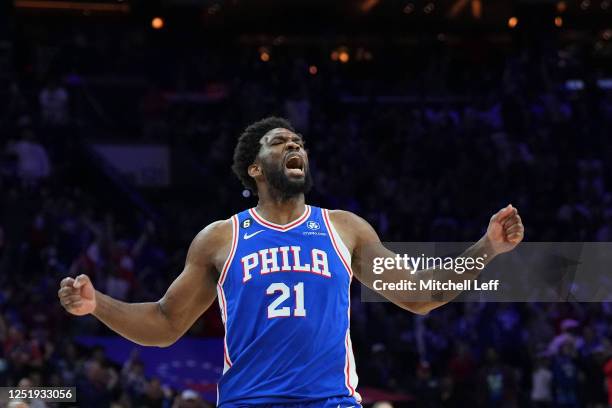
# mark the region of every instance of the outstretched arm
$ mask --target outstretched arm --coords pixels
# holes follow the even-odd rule
[[[373,258],[395,258],[396,254],[384,247],[375,231],[368,222],[352,213],[344,211],[331,211],[330,215],[335,226],[352,255],[352,269],[355,275],[364,285],[377,292],[395,304],[407,310],[420,314],[425,314],[434,309],[447,303],[459,295],[461,291],[451,291],[435,294],[441,295],[442,301],[408,301],[398,291],[384,291],[374,289],[375,276],[372,272]],[[497,255],[511,250],[523,240],[524,228],[520,217],[516,208],[508,205],[492,216],[489,223],[486,234],[477,242],[459,256],[466,258],[482,258],[485,265],[491,261]],[[473,269],[460,275],[451,270],[423,270],[413,274],[401,269],[391,269],[384,272],[386,281],[396,281],[405,280],[412,281],[418,285],[419,273],[436,272],[435,276],[441,280],[448,279],[456,281],[478,277],[480,269]]]
[[[94,289],[89,277],[81,274],[75,279],[69,277],[62,280],[58,294],[61,304],[70,314],[79,315],[92,314],[114,331],[126,338],[141,345],[165,347],[174,343],[192,326],[195,321],[212,303],[216,296],[216,284],[220,267],[228,253],[231,240],[231,221],[218,221],[208,226],[197,235],[190,246],[183,271],[172,283],[163,297],[158,302],[127,303],[112,298]]]

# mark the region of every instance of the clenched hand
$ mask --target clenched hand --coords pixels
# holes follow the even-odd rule
[[[58,292],[58,296],[63,307],[70,313],[74,315],[80,316],[92,313],[96,307],[95,290],[91,281],[87,275],[81,274],[75,279],[67,277],[62,280]]]
[[[509,204],[492,216],[487,230],[486,237],[495,253],[500,254],[512,250],[523,240],[524,234],[524,227],[520,216],[516,208]]]

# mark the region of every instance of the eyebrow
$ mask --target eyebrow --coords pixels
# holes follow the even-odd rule
[[[271,142],[275,140],[280,138],[284,139],[288,138],[286,134],[276,134],[269,139],[269,142]],[[304,142],[303,138],[300,135],[294,134],[290,136],[289,135],[290,140],[296,141],[296,140],[302,143],[304,143]]]

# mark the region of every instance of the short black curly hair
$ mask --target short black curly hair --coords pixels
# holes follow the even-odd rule
[[[279,117],[271,116],[258,121],[248,126],[240,136],[234,151],[232,169],[245,187],[254,193],[258,192],[255,181],[248,173],[248,167],[253,164],[259,152],[261,146],[260,141],[263,136],[271,130],[278,128],[283,128],[291,131],[296,132],[289,120]]]

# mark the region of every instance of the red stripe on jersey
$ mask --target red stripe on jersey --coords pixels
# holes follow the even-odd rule
[[[232,245],[230,251],[222,270],[221,274],[219,278],[219,285],[222,286],[225,279],[226,274],[232,261],[236,251],[238,239],[238,220],[236,214],[232,218]]]
[[[350,363],[349,350],[348,335],[348,331],[345,337],[346,359],[345,381],[345,384],[348,388],[350,392],[351,397],[352,396],[356,393],[355,392],[354,388],[350,385]]]
[[[223,321],[225,330],[224,341],[224,359],[228,366],[232,367],[232,363],[227,348],[226,336],[227,338],[227,308],[223,286],[224,281],[235,254],[237,248],[238,236],[238,219],[236,214],[232,218],[232,245],[228,256],[222,270],[218,283],[219,296],[221,301],[222,307]]]

